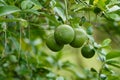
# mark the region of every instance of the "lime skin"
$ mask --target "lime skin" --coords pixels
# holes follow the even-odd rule
[[[46,40],[46,44],[49,49],[55,52],[60,51],[63,47],[65,45],[60,45],[56,43],[54,36],[54,33],[53,33],[49,34],[49,35]]]
[[[55,31],[54,36],[55,34],[55,39],[58,44],[67,44],[71,43],[74,38],[74,31],[72,27],[68,25],[64,24],[59,26],[58,26]]]

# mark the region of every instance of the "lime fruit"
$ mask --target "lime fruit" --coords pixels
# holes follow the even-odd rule
[[[71,43],[74,38],[74,31],[72,27],[68,25],[64,24],[59,26],[58,26],[55,31],[54,33],[56,42],[59,44],[67,44]]]
[[[77,48],[81,47],[85,42],[87,39],[88,39],[86,34],[83,29],[77,28],[75,30],[74,28],[75,34],[73,41],[69,44],[73,47],[76,48]]]
[[[46,40],[46,43],[47,47],[53,51],[56,51],[54,52],[61,50],[62,49],[64,45],[60,45],[56,43],[54,36],[54,33],[53,33],[49,34],[49,35]]]
[[[95,54],[95,50],[93,48],[92,49],[90,45],[84,45],[86,46],[82,47],[81,52],[82,56],[86,58],[92,58]]]

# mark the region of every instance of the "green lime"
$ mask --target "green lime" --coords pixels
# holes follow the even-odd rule
[[[88,38],[87,37],[87,36],[84,31],[83,29],[77,28],[75,30],[74,28],[75,34],[73,41],[69,44],[73,47],[76,48],[77,48],[81,47],[85,42]]]
[[[47,37],[46,42],[47,47],[53,51],[58,51],[62,49],[64,45],[61,45],[57,44],[54,38],[54,33],[52,33]]]
[[[74,38],[74,31],[72,27],[68,25],[64,24],[59,26],[58,26],[55,31],[54,36],[55,34],[55,39],[58,44],[67,44],[71,43]]]
[[[82,56],[86,58],[92,58],[95,54],[95,50],[93,48],[92,49],[90,45],[84,45],[86,46],[82,47],[81,52]]]

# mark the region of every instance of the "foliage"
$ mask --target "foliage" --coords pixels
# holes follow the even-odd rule
[[[119,50],[115,50],[110,47],[110,41],[115,39],[116,43],[120,43],[120,39],[117,37],[120,36],[120,27],[119,29],[120,23],[120,1],[118,0],[63,0],[10,0],[0,0],[0,43],[1,41],[0,48],[0,80],[114,80],[112,79],[120,80],[119,76],[120,74],[115,71],[116,68],[120,69],[120,64],[119,60],[120,56],[120,52]],[[100,69],[96,70],[95,68],[87,69],[85,68],[87,67],[80,67],[72,62],[73,58],[72,60],[63,60],[64,58],[64,54],[63,54],[65,50],[62,50],[58,52],[53,52],[49,51],[46,47],[45,42],[46,36],[56,28],[62,24],[67,24],[73,27],[74,28],[78,27],[82,28],[86,31],[89,38],[89,39],[88,43],[94,47],[97,56],[101,62],[102,64]],[[101,43],[97,43],[94,38],[93,36],[95,33],[94,28],[96,28],[100,30],[105,31],[110,35],[111,40],[110,39],[106,39]],[[101,35],[103,35],[102,32]]]

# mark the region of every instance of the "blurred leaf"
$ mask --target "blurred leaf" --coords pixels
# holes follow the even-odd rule
[[[120,7],[116,5],[108,9],[110,13],[111,12],[115,12],[114,11],[120,10]]]
[[[17,38],[11,37],[8,38],[12,41],[14,49],[19,50],[20,46],[19,42],[15,39]]]
[[[31,1],[30,0],[26,0],[25,2],[25,0],[21,2],[21,8],[24,9],[30,9],[32,6],[33,5]]]
[[[113,66],[117,68],[120,68],[120,64],[108,63],[106,64]]]
[[[35,5],[39,6],[39,9],[43,8],[42,7],[39,1],[37,0],[31,0],[34,4]]]
[[[0,6],[4,6],[5,5],[1,2],[0,1]]]
[[[110,42],[111,44],[111,39],[106,39],[102,42],[101,46],[102,44],[102,47],[106,47],[109,46]]]
[[[115,21],[120,21],[120,15],[115,13],[111,13],[107,14],[108,18],[110,18]]]
[[[64,77],[60,76],[55,79],[57,80],[65,80]]]
[[[31,8],[35,10],[41,9],[42,7],[38,0],[25,0],[27,1],[22,1],[21,4],[21,8],[24,9],[30,9]],[[34,6],[33,7],[33,5],[34,5]]]
[[[0,6],[0,16],[2,16],[13,13],[20,11],[20,9],[14,6]]]
[[[6,5],[6,2],[4,0],[0,0],[0,6],[2,6]]]
[[[23,10],[23,12],[36,14],[37,15],[39,15],[39,12],[37,10],[31,9],[25,9],[27,10]]]
[[[21,18],[20,25],[22,27],[23,27],[27,28],[28,26],[28,22],[26,20],[22,19]]]
[[[120,57],[120,50],[114,50],[110,51],[106,56],[106,59],[110,59],[118,57]]]
[[[92,7],[84,7],[74,10],[74,12],[85,11],[93,11],[95,9]]]
[[[43,76],[44,76],[51,71],[49,71],[49,70],[43,67],[39,68],[37,68],[36,73],[41,74]]]
[[[89,4],[92,5],[93,5],[94,0],[89,0]]]
[[[110,64],[108,63],[120,64],[120,61],[118,60],[119,61],[115,60],[107,60],[106,63]]]
[[[98,0],[94,0],[93,4],[94,3],[95,6],[98,2]]]
[[[65,69],[63,68],[67,68],[75,66],[76,65],[68,61],[64,61],[66,62],[63,62],[62,68]]]
[[[63,9],[62,9],[59,7],[54,7],[54,12],[55,12],[61,17],[64,22],[66,21],[66,17],[64,13]]]
[[[40,14],[45,16],[45,17],[49,19],[50,22],[54,24],[54,26],[59,26],[60,25],[56,18],[55,19],[55,15],[51,15],[47,13],[40,13]]]
[[[79,27],[79,24],[83,25],[82,24],[80,21],[80,18],[76,17],[77,18],[69,19],[69,23],[70,22],[72,27],[76,28]]]
[[[111,0],[106,0],[105,4],[109,4]]]
[[[46,76],[50,78],[52,78],[56,77],[56,74],[55,74],[51,72],[46,75]]]
[[[79,24],[82,25],[86,22],[86,20],[85,16],[82,16],[80,21]],[[75,21],[76,21],[76,20],[75,19]]]
[[[101,11],[101,9],[97,7],[94,8],[94,13],[97,14],[99,14]]]
[[[85,5],[79,4],[75,4],[71,5],[70,9],[73,11],[77,11],[85,7]]]
[[[87,30],[87,34],[92,35],[93,34],[93,30],[92,26],[90,27],[88,27]]]
[[[9,58],[10,61],[14,63],[18,62],[17,61],[17,57],[14,55],[10,55]]]
[[[106,80],[107,76],[104,74],[100,74],[100,76],[101,80]]]
[[[98,72],[93,68],[91,68],[92,73],[93,72]]]
[[[106,74],[106,75],[114,73],[112,72],[114,71],[110,68],[109,67],[107,63],[103,66],[102,73]]]
[[[103,11],[106,9],[105,0],[96,0],[98,1],[97,4],[98,8],[99,8]]]
[[[31,0],[35,6],[34,5],[32,9],[39,10],[37,9],[42,9],[42,6],[38,0]]]
[[[107,60],[106,62],[107,64],[115,67],[120,68],[120,61],[118,60],[119,61],[115,60]]]
[[[108,77],[108,80],[120,80],[119,74],[114,74],[116,75],[110,75],[106,76]]]

